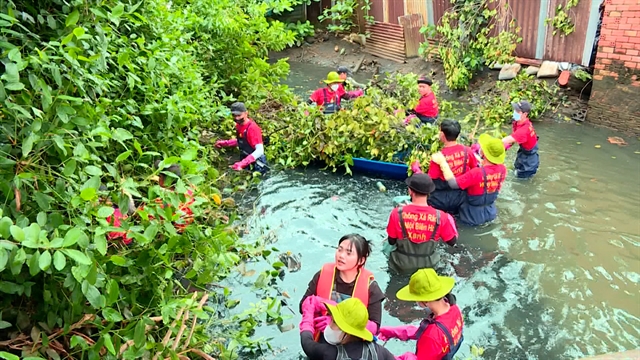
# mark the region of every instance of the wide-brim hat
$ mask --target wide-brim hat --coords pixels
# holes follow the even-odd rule
[[[396,293],[396,297],[400,300],[405,301],[426,302],[438,300],[449,294],[455,285],[455,281],[452,277],[440,276],[432,268],[425,268],[417,271],[411,276],[409,284],[401,289]]]
[[[494,164],[503,164],[505,160],[506,154],[505,148],[503,142],[499,139],[485,133],[479,136],[478,141],[483,153],[484,157],[490,162]]]
[[[366,328],[369,316],[366,306],[357,298],[350,298],[335,305],[325,304],[326,307],[336,325],[345,333],[359,338],[369,342],[373,340],[373,334],[368,330]]]
[[[405,180],[405,182],[410,189],[416,192],[421,194],[428,195],[435,190],[435,185],[432,179],[427,174],[423,173],[417,173],[419,174],[414,174]]]
[[[343,80],[342,80],[337,72],[333,71],[331,72],[329,72],[326,79],[322,81],[326,83],[327,84],[338,83],[342,83],[345,81]]]

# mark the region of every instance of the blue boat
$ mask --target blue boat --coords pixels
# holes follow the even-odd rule
[[[375,160],[360,158],[352,158],[353,162],[352,171],[357,172],[364,173],[369,175],[378,176],[395,180],[405,180],[407,177],[408,167],[406,164],[400,163],[384,162]]]

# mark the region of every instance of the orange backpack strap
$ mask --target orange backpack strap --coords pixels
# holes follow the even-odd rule
[[[331,296],[333,289],[334,285],[335,273],[336,270],[335,263],[326,263],[322,268],[318,280],[316,288],[316,295],[327,300],[331,300]]]
[[[356,297],[362,301],[364,305],[368,307],[369,299],[369,287],[370,283],[374,280],[374,276],[371,272],[364,268],[362,268],[357,276],[353,292],[352,297]]]

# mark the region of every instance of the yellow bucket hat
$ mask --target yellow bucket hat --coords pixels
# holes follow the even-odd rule
[[[339,83],[345,82],[342,80],[337,72],[333,71],[328,73],[327,78],[326,80],[323,80],[326,84]]]
[[[340,329],[343,332],[362,339],[366,341],[373,341],[373,334],[369,331],[366,328],[369,318],[368,310],[361,300],[352,297],[343,301],[336,305],[325,304],[333,320]]]
[[[478,142],[481,148],[485,158],[490,162],[494,164],[504,164],[506,154],[503,142],[499,139],[485,133],[478,138]]]
[[[455,280],[451,277],[439,276],[432,268],[425,268],[417,271],[411,276],[409,284],[398,291],[396,295],[399,300],[406,301],[424,302],[433,301],[443,298],[446,295],[451,292],[455,284]]]

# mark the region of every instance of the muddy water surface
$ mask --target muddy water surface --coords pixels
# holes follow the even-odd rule
[[[470,354],[470,345],[484,347],[486,359],[575,359],[584,356],[640,348],[640,206],[640,147],[637,139],[627,139],[629,146],[621,147],[607,143],[607,137],[617,135],[604,130],[573,124],[535,124],[540,137],[541,169],[532,181],[518,181],[510,174],[497,203],[499,214],[495,223],[478,228],[462,227],[459,240],[464,246],[456,252],[444,249],[440,272],[456,278],[455,293],[465,316],[465,341],[457,358],[463,359]],[[386,235],[384,231],[394,196],[406,194],[403,183],[381,180],[389,191],[380,193],[375,184],[379,179],[330,173],[314,169],[272,173],[261,185],[255,207],[260,210],[247,221],[252,225],[246,240],[254,240],[269,232],[277,239],[275,246],[282,250],[301,254],[302,266],[300,271],[287,274],[277,285],[291,296],[290,305],[297,312],[298,302],[311,278],[323,263],[332,261],[337,240],[344,234],[357,232],[374,241],[376,248],[366,266],[373,271],[380,286],[390,298],[407,279],[389,277],[380,244]],[[297,359],[301,353],[297,328],[281,334],[276,326],[264,326],[255,335],[271,337],[277,354],[266,354],[263,359]],[[296,85],[301,94],[308,94],[330,69],[293,63],[289,84]],[[410,305],[392,301],[385,304],[384,325],[418,323],[423,313]],[[391,341],[385,346],[396,354],[413,350],[416,344]],[[251,301],[251,289],[235,285],[234,296]],[[297,314],[286,322],[297,324],[301,317]],[[515,151],[510,151],[506,162],[512,164]]]

